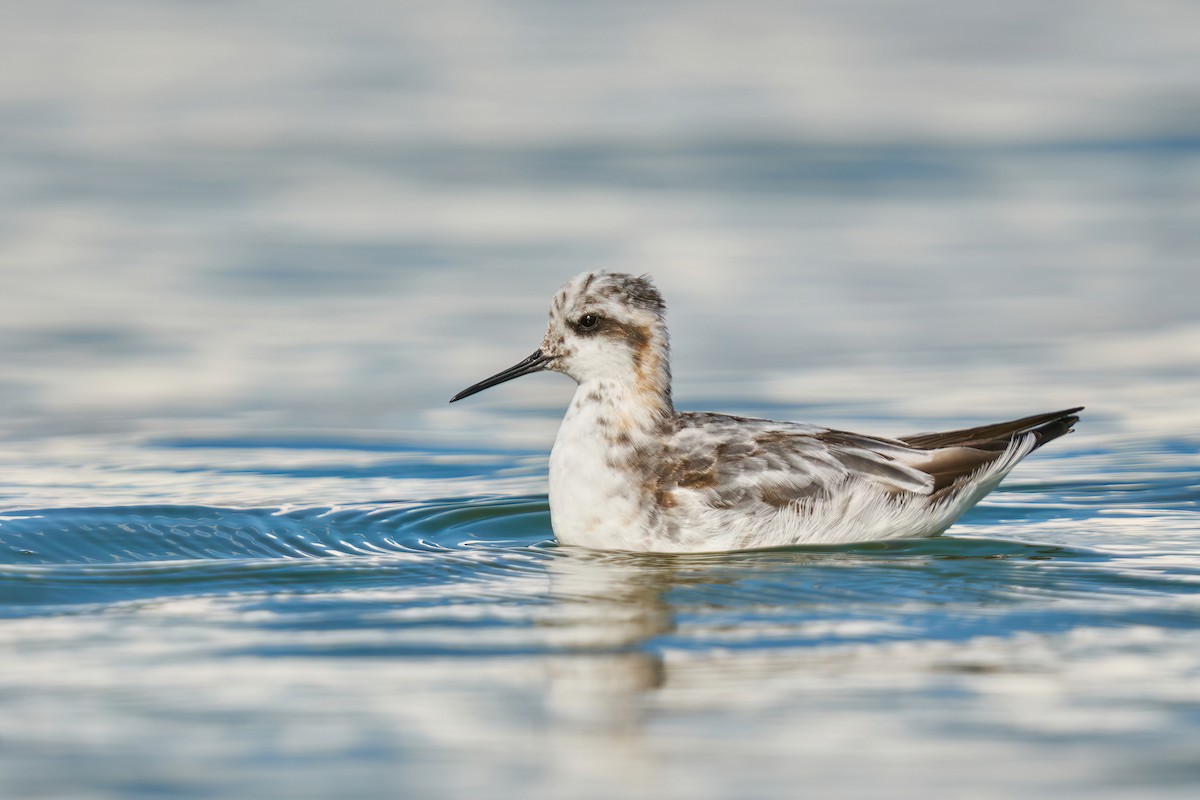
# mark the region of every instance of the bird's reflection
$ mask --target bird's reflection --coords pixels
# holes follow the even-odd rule
[[[660,649],[647,646],[650,641],[675,630],[674,612],[665,595],[680,578],[678,568],[662,559],[605,555],[576,549],[550,561],[551,593],[556,600],[555,637],[567,654],[549,660],[548,703],[557,717],[582,725],[621,728],[636,724],[644,693],[661,687],[667,678]]]
[[[545,563],[550,578],[550,612],[542,617],[547,639],[556,655],[548,659],[547,703],[555,718],[583,728],[629,733],[640,726],[648,713],[680,698],[663,699],[663,693],[696,670],[691,645],[703,640],[706,669],[749,673],[782,654],[777,646],[714,652],[713,643],[742,641],[737,626],[750,610],[757,636],[767,636],[764,642],[788,641],[800,646],[785,651],[811,660],[829,648],[812,648],[813,643],[856,643],[890,639],[903,624],[905,607],[915,601],[952,599],[970,603],[999,603],[1012,595],[1014,586],[1043,589],[1070,578],[1056,571],[1023,569],[1030,559],[1047,557],[1048,548],[998,540],[946,540],[935,542],[899,542],[826,549],[793,549],[702,555],[615,554],[560,546]],[[742,677],[722,683],[721,694],[737,693]],[[855,609],[870,609],[865,620],[851,612]],[[678,631],[681,619],[689,628]]]
[[[841,558],[839,553],[769,552],[691,556],[605,553],[563,546],[548,563],[554,611],[545,623],[553,628],[550,637],[560,654],[548,660],[547,702],[556,719],[590,730],[628,733],[639,728],[648,710],[655,708],[655,694],[669,685],[671,665],[664,658],[664,639],[676,633],[680,609],[706,603],[702,598],[715,588],[712,596],[736,594],[735,584],[765,570],[778,569],[782,560],[793,570],[798,563]]]
[[[548,621],[560,654],[545,660],[546,706],[555,731],[547,740],[557,764],[581,781],[627,781],[631,787],[657,784],[660,764],[652,749],[647,747],[646,725],[657,693],[668,681],[668,665],[655,641],[676,631],[676,610],[668,598],[672,588],[693,581],[706,581],[704,574],[682,568],[677,558],[638,555],[617,555],[564,547],[548,562],[555,612]]]

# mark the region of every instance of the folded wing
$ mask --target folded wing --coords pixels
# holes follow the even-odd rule
[[[927,496],[933,503],[1003,456],[1017,437],[1035,436],[1034,449],[1070,431],[1080,407],[976,428],[887,439],[805,425],[708,414],[683,414],[657,487],[659,498],[669,506],[681,493],[696,493],[705,505],[717,509],[762,507],[779,508],[798,505],[845,490],[850,483],[872,484],[889,493]]]

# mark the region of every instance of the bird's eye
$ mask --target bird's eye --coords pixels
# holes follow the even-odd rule
[[[599,318],[597,315],[588,313],[580,317],[577,323],[578,327],[582,330],[589,331],[595,329],[599,322]]]

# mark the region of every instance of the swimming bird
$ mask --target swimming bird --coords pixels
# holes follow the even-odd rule
[[[663,298],[648,277],[601,271],[581,274],[563,285],[550,304],[548,329],[538,350],[519,363],[456,394],[450,403],[520,376],[546,370],[564,373],[578,384],[553,446],[549,463],[549,501],[553,531],[560,543],[612,550],[667,552],[707,552],[937,536],[992,490],[1028,453],[1072,430],[1079,407],[968,429],[885,438],[799,423],[710,413],[676,412],[672,401],[668,335]]]

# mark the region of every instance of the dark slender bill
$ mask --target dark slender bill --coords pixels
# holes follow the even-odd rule
[[[547,356],[539,349],[523,361],[501,372],[463,390],[450,399],[451,403],[459,400],[501,383],[529,374],[543,370],[546,363],[552,359]]]

